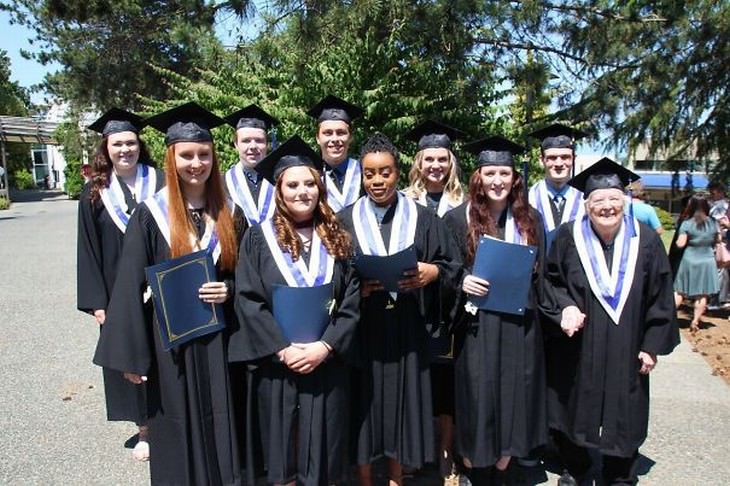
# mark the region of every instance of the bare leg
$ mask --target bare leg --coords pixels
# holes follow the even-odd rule
[[[360,486],[373,486],[372,473],[372,466],[369,464],[365,465],[361,465],[357,466],[357,472]]]
[[[392,459],[388,459],[388,468],[389,486],[402,486],[403,482],[402,475],[402,468],[400,464],[396,461]]]
[[[138,461],[148,461],[150,456],[150,449],[148,441],[149,432],[148,430],[148,426],[144,425],[140,425],[138,431],[139,435],[138,442],[135,446],[132,452],[133,458]]]
[[[678,309],[681,305],[683,301],[684,300],[682,295],[677,292],[674,293],[675,308]]]
[[[440,475],[445,478],[452,476],[454,472],[454,462],[452,453],[454,429],[453,416],[443,414],[438,416],[438,423],[440,439],[439,448],[440,446]]]
[[[699,330],[699,325],[701,318],[704,314],[706,310],[707,304],[707,296],[702,296],[694,300],[694,313],[693,318],[690,329],[693,333]]]
[[[510,462],[511,458],[511,456],[503,456],[496,462],[495,466],[497,470],[502,471],[506,470]]]

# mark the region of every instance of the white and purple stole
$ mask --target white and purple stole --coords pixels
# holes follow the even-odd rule
[[[342,191],[339,190],[336,183],[328,172],[325,172],[324,176],[327,193],[328,203],[332,210],[336,213],[355,202],[360,197],[361,185],[361,168],[359,162],[355,159],[350,158],[344,163],[348,163],[342,187]]]
[[[264,236],[278,269],[290,287],[312,287],[324,285],[331,282],[333,274],[335,259],[328,252],[317,232],[313,231],[311,244],[309,265],[306,265],[303,257],[293,261],[290,253],[281,248],[276,237],[273,220],[270,219],[260,225]]]
[[[582,193],[573,187],[568,187],[564,195],[565,199],[565,205],[562,214],[561,221],[554,221],[551,205],[552,197],[546,185],[546,180],[541,180],[532,187],[529,191],[529,203],[542,215],[546,233],[548,233],[552,231],[563,223],[578,220],[584,215],[584,207],[582,199]]]
[[[463,198],[457,201],[451,198],[447,195],[443,194],[440,200],[436,211],[438,216],[442,218],[445,213],[458,206],[463,202]],[[419,204],[423,206],[427,206],[426,196],[426,192],[422,192],[420,196],[416,200]]]
[[[593,230],[587,215],[580,219],[575,220],[573,224],[573,236],[581,263],[593,294],[615,324],[619,324],[621,314],[629,295],[633,283],[640,241],[638,221],[626,214],[619,230],[615,237],[611,270],[609,271],[600,240]],[[628,225],[633,225],[635,237],[632,232]]]
[[[145,201],[146,206],[148,207],[161,233],[170,247],[171,244],[171,234],[169,224],[169,219],[168,202],[169,198],[167,188],[164,188]],[[214,222],[206,218],[206,229],[202,237],[199,241],[194,235],[190,235],[190,239],[193,246],[194,250],[199,251],[204,249],[211,253],[214,263],[217,262],[221,252],[221,247],[216,228]]]
[[[100,190],[101,201],[115,224],[122,233],[125,233],[130,217],[121,184],[123,183],[112,170],[109,186]],[[157,180],[157,175],[155,169],[145,164],[138,163],[136,169],[134,198],[139,203],[150,197],[155,193]]]
[[[401,193],[397,191],[396,207],[391,226],[390,237],[387,248],[384,242],[371,200],[368,196],[363,196],[354,203],[352,216],[355,234],[362,253],[366,255],[387,256],[406,249],[414,244],[418,218],[418,212],[415,201]],[[396,299],[397,292],[390,292],[391,296]]]
[[[250,226],[257,224],[269,219],[273,216],[275,208],[274,199],[274,188],[267,180],[262,179],[257,202],[254,198],[243,170],[243,165],[239,162],[232,168],[226,172],[225,178],[228,191],[234,203],[241,208]]]

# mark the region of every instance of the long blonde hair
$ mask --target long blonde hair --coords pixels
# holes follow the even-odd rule
[[[446,182],[443,192],[444,195],[455,202],[462,202],[464,194],[459,178],[460,171],[456,157],[451,150],[446,149],[449,155],[449,165],[447,173]],[[427,192],[426,188],[425,179],[422,172],[422,165],[424,157],[424,149],[417,153],[409,173],[409,186],[403,191],[407,196],[418,199]]]

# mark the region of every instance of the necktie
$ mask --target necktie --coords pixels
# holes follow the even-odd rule
[[[563,208],[564,208],[565,200],[563,196],[558,194],[553,197],[553,201],[558,212],[562,214]]]

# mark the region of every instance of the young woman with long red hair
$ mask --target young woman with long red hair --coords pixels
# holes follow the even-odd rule
[[[112,108],[87,128],[102,134],[92,162],[91,180],[84,186],[78,206],[77,271],[77,309],[93,315],[97,324],[104,325],[106,312],[116,277],[125,234],[131,214],[142,201],[157,192],[165,183],[164,173],[156,169],[139,134],[143,124],[142,118],[130,112]],[[125,380],[121,372],[104,368],[103,373],[107,415],[108,421],[132,421],[139,426],[139,439],[134,446],[133,457],[138,460],[147,460],[149,456],[149,445],[147,441],[146,410],[144,387],[137,387]]]
[[[445,220],[454,235],[465,262],[462,278],[462,297],[456,326],[455,392],[456,452],[462,459],[468,475],[474,484],[492,484],[494,477],[507,468],[511,457],[526,457],[530,451],[546,442],[547,436],[544,354],[541,330],[537,318],[537,306],[542,294],[544,231],[540,215],[528,205],[522,176],[515,170],[513,157],[522,151],[521,147],[500,137],[492,137],[464,146],[478,155],[478,168],[470,178],[468,201],[446,214]],[[478,243],[483,234],[512,243],[536,246],[538,250],[537,262],[532,274],[531,290],[524,316],[481,310],[465,305],[469,296],[484,296],[489,292],[490,283],[471,274]]]
[[[252,227],[245,236],[236,273],[237,289],[235,304],[242,330],[231,337],[230,360],[247,362],[249,371],[248,379],[247,470],[249,484],[256,484],[257,476],[265,476],[267,484],[315,486],[341,484],[346,481],[348,470],[349,391],[350,363],[353,357],[350,348],[359,318],[359,281],[350,264],[352,245],[350,236],[341,226],[327,202],[326,190],[321,177],[323,162],[298,136],[285,143],[258,164],[255,169],[275,187],[275,212],[271,219]],[[286,295],[309,294],[311,290],[324,291],[329,304],[309,309],[278,298],[285,290]],[[297,341],[295,335],[286,331],[285,312],[291,313],[297,327],[317,313],[322,326]]]
[[[167,146],[165,161],[167,187],[140,205],[130,222],[120,263],[124,271],[119,277],[114,289],[94,361],[102,366],[121,371],[130,382],[147,384],[151,456],[150,469],[152,484],[177,484],[240,485],[241,481],[227,364],[225,332],[206,334],[167,352],[163,347],[156,316],[149,312],[144,295],[147,284],[144,268],[200,250],[210,250],[216,263],[218,281],[205,284],[199,289],[199,298],[206,303],[226,304],[233,294],[233,274],[237,259],[239,241],[245,224],[239,211],[233,215],[226,200],[210,129],[223,123],[221,119],[194,104],[190,103],[149,118],[148,124],[166,133],[165,141]]]

